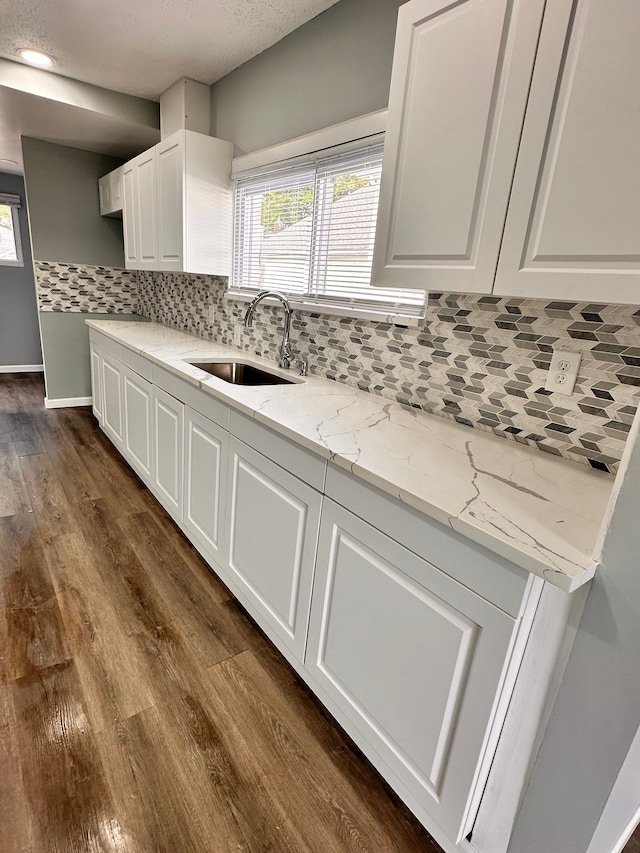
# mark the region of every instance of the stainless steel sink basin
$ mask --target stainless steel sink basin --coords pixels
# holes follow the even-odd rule
[[[241,362],[212,362],[188,361],[189,364],[198,368],[231,384],[249,386],[288,384],[295,384],[294,380],[287,379],[281,375],[264,370],[254,365]]]

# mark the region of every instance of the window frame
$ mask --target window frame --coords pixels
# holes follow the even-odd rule
[[[5,259],[0,257],[0,266],[13,267],[24,267],[24,262],[19,217],[20,202],[19,197],[17,202],[11,201],[11,197],[0,193],[0,204],[9,208],[12,220],[12,224],[13,234],[16,252],[16,259]]]
[[[317,162],[349,152],[369,149],[383,142],[386,119],[386,110],[382,110],[275,146],[235,158],[233,162],[232,175],[234,179],[260,178],[264,176],[275,175],[280,171],[305,164],[312,170],[316,170]],[[316,300],[313,290],[314,284],[310,275],[305,293],[290,293],[287,297],[292,306],[310,313],[372,320],[405,326],[422,326],[426,314],[427,296],[425,291],[423,305],[407,303],[406,307],[401,304],[381,301],[379,308],[363,298],[354,297],[352,302]],[[260,290],[256,288],[240,287],[235,285],[232,272],[225,295],[226,300],[249,302]],[[234,267],[236,259],[236,222],[238,198],[237,179],[234,183],[234,245],[233,249]],[[319,225],[314,220],[313,231]],[[315,260],[311,257],[311,267]]]

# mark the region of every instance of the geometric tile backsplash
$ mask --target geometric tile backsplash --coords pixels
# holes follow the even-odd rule
[[[135,313],[137,304],[137,285],[135,272],[105,267],[34,260],[38,311],[55,312],[108,313]]]
[[[308,362],[309,372],[357,387],[560,456],[611,471],[616,470],[640,397],[640,307],[630,306],[431,293],[424,323],[418,328],[295,310],[292,319],[292,348]],[[225,298],[226,277],[131,271],[96,266],[34,261],[39,311],[98,313],[136,313],[207,338],[232,345],[234,329],[241,327],[247,303]],[[255,313],[253,328],[242,333],[243,350],[275,359],[281,339],[282,308],[262,305]],[[582,359],[574,394],[565,396],[543,390],[553,348],[581,351]],[[209,323],[209,306],[215,309],[215,323]]]
[[[407,328],[374,321],[345,318],[295,311],[292,326],[293,351],[307,359],[310,373],[321,375],[401,402],[600,469],[613,471],[617,467],[640,397],[640,307],[456,294],[430,294],[426,320],[420,328]],[[138,272],[138,312],[147,317],[211,339],[233,344],[233,329],[241,324],[247,303],[225,299],[226,278],[168,273]],[[242,333],[244,351],[275,358],[281,337],[282,309],[263,305],[256,312],[253,329]],[[582,359],[574,394],[568,397],[543,390],[553,348],[581,351]],[[215,324],[209,322],[209,305],[215,308]]]

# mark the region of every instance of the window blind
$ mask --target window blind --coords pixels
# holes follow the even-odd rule
[[[18,208],[21,206],[21,199],[19,195],[15,194],[0,192],[0,205],[5,205]]]
[[[274,289],[310,306],[351,307],[387,314],[423,316],[426,296],[422,291],[370,287],[370,281],[382,162],[382,145],[370,145],[364,148],[297,165],[237,179],[235,193],[234,252],[231,285],[232,291],[253,293],[263,289]]]

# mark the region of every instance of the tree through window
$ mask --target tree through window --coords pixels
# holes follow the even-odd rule
[[[5,265],[21,266],[23,264],[18,221],[18,210],[20,206],[20,197],[11,195],[0,193],[0,264]]]

